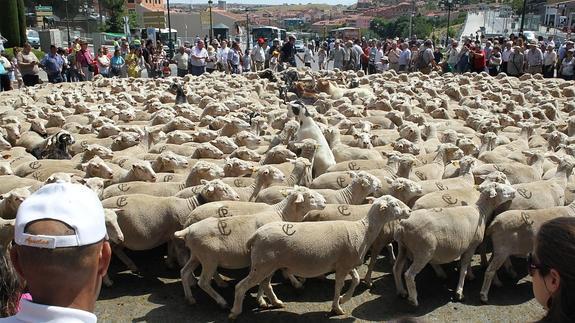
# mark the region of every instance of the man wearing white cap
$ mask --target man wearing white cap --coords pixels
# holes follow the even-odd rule
[[[10,251],[11,260],[18,275],[26,282],[33,301],[22,300],[20,312],[14,316],[0,320],[2,322],[96,322],[97,318],[93,313],[96,300],[100,291],[103,276],[106,274],[111,255],[110,245],[106,240],[106,232],[104,211],[98,197],[89,189],[78,184],[58,182],[46,185],[33,194],[21,204],[16,217],[13,247]]]

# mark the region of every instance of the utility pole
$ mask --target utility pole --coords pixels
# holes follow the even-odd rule
[[[213,2],[212,0],[208,0],[209,8],[210,27],[210,44],[213,40],[213,24],[212,7]],[[206,45],[207,47],[207,44]]]
[[[69,49],[71,47],[71,43],[70,30],[69,23],[68,6],[68,1],[70,0],[64,0],[65,4],[66,20],[67,31],[68,45]]]
[[[412,3],[412,8],[409,21],[409,38],[411,39],[412,36],[413,22],[416,9],[416,4],[415,0],[413,0]]]
[[[250,48],[250,43],[249,26],[249,8],[246,7],[245,9],[246,13],[246,39],[247,43],[246,48],[248,51]]]
[[[168,37],[169,35],[168,41],[169,39],[168,46],[169,48],[168,55],[171,59],[173,56],[173,45],[171,31],[171,27],[170,8],[170,0],[167,0],[167,7],[168,25]]]

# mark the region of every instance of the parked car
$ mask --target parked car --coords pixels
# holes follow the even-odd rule
[[[27,40],[31,45],[33,48],[38,49],[40,46],[39,32],[30,29],[26,31],[27,36]]]
[[[296,51],[299,52],[305,52],[305,48],[303,40],[296,40],[295,45]]]

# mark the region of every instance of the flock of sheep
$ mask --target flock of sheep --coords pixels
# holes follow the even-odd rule
[[[575,182],[570,176],[575,165],[575,116],[575,83],[526,74],[519,78],[481,74],[397,74],[392,71],[374,75],[335,71],[312,72],[291,70],[275,76],[271,72],[162,79],[96,79],[92,82],[51,84],[2,93],[0,100],[0,249],[12,239],[14,218],[21,202],[43,184],[61,180],[84,184],[98,193],[106,210],[106,222],[114,254],[133,272],[138,268],[122,249],[147,250],[168,243],[166,264],[181,267],[181,278],[187,302],[195,303],[191,288],[197,285],[224,308],[229,304],[212,285],[212,278],[220,289],[228,284],[217,270],[250,268],[249,275],[237,283],[230,318],[239,316],[246,291],[258,284],[257,300],[260,306],[282,306],[271,285],[272,275],[279,269],[295,288],[303,288],[306,279],[335,272],[335,291],[331,311],[343,315],[342,304],[349,300],[360,280],[357,270],[369,250],[371,257],[364,283],[371,285],[371,274],[382,248],[387,247],[398,294],[418,306],[416,275],[429,263],[439,278],[446,277],[441,265],[459,260],[460,267],[455,299],[462,300],[465,279],[474,277],[469,265],[474,254],[479,253],[486,268],[480,300],[487,302],[491,283],[500,284],[496,272],[503,264],[509,275],[515,275],[509,256],[525,256],[531,252],[534,233],[545,220],[560,216],[575,216]],[[352,276],[350,288],[340,297],[346,275]],[[113,289],[110,276],[104,282]]]

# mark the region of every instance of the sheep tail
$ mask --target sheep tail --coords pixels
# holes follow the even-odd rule
[[[189,231],[189,227],[185,228],[183,230],[177,231],[174,234],[174,238],[184,240]]]

